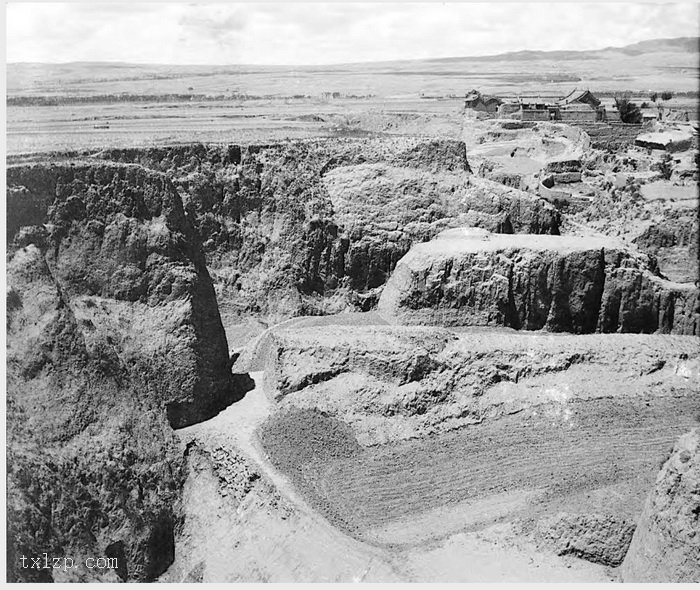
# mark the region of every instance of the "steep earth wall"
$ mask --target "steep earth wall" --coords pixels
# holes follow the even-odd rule
[[[19,581],[51,581],[51,571],[21,568],[19,558],[47,554],[74,557],[118,557],[119,571],[74,570],[53,573],[54,580],[153,580],[172,562],[175,529],[179,516],[179,497],[183,479],[182,460],[171,430],[209,417],[241,397],[250,384],[249,378],[231,376],[228,346],[198,238],[186,216],[179,195],[165,176],[131,164],[75,164],[15,166],[7,169],[8,193],[8,519],[9,579]]]
[[[380,299],[378,312],[390,322],[413,325],[472,326],[502,325],[519,329],[561,331],[578,333],[616,332],[699,334],[698,291],[694,286],[670,283],[655,275],[649,261],[628,251],[619,243],[609,239],[566,236],[502,236],[481,231],[456,229],[445,232],[436,240],[415,246],[398,264]]]
[[[695,338],[663,335],[562,335],[496,330],[459,334],[443,329],[423,327],[329,325],[324,327],[282,329],[272,335],[265,360],[265,390],[279,405],[321,411],[350,425],[361,444],[377,444],[440,432],[518,412],[530,406],[554,404],[559,414],[582,400],[613,396],[639,400],[652,393],[657,396],[697,395],[696,379],[700,378],[700,348]]]
[[[614,150],[627,147],[633,145],[638,135],[642,132],[644,127],[640,124],[610,123],[595,123],[571,122],[571,124],[583,130],[589,135],[591,142],[591,146],[597,149],[607,149]]]
[[[538,522],[538,533],[541,538],[560,555],[573,555],[586,560],[614,567],[618,566],[622,563],[631,541],[635,528],[634,523],[613,514],[573,514],[563,512],[544,518]]]
[[[656,484],[649,496],[621,569],[623,582],[650,583],[672,582],[685,583],[700,583],[700,530],[699,526],[700,504],[700,431],[696,428],[679,439],[657,477]]]
[[[665,220],[650,225],[638,236],[633,241],[639,249],[653,256],[657,261],[661,272],[671,280],[681,282],[694,283],[700,275],[700,257],[698,251],[700,239],[698,215],[682,209],[674,211],[670,211]]]
[[[453,223],[455,215],[494,231],[558,233],[559,215],[550,205],[531,195],[471,177],[463,142],[398,137],[381,139],[309,141],[263,146],[186,146],[145,150],[112,150],[100,153],[100,158],[136,163],[167,173],[179,191],[200,234],[224,313],[258,313],[279,319],[295,315],[336,312],[349,307],[364,310],[376,305],[377,289],[384,284],[396,263],[415,242],[429,239]]]

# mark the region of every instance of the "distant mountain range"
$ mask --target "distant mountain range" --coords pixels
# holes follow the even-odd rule
[[[700,37],[679,37],[647,40],[620,47],[610,47],[594,50],[560,50],[548,51],[526,50],[483,56],[467,56],[398,60],[387,62],[367,62],[372,65],[384,63],[411,63],[422,62],[426,63],[460,61],[482,62],[497,61],[573,60],[590,59],[601,59],[611,53],[634,56],[650,53],[675,52],[700,53]],[[183,65],[157,64],[136,64],[124,62],[98,62],[82,61],[59,64],[48,64],[33,62],[9,62],[8,67],[21,66],[78,66],[87,68],[108,66],[115,69],[128,69],[134,67],[169,67],[175,69],[201,68],[206,67],[212,69],[238,67],[253,67],[257,69],[274,68],[278,67],[288,69],[299,67],[316,69],[348,65],[362,65],[352,63],[317,66],[249,66],[245,64],[237,64],[213,66],[202,64]]]
[[[310,66],[194,65],[141,64],[118,62],[76,62],[60,64],[7,63],[7,97],[15,104],[53,104],[51,96],[72,96],[90,101],[96,95],[101,101],[123,95],[136,96],[143,100],[152,100],[155,95],[165,100],[193,100],[203,97],[292,97],[319,96],[326,90],[347,96],[440,96],[459,95],[472,88],[499,94],[537,92],[567,93],[576,85],[601,92],[667,90],[678,92],[697,92],[700,75],[700,36],[669,39],[655,39],[624,46],[585,51],[520,51],[488,56],[456,57]]]
[[[643,41],[622,47],[608,47],[597,50],[566,50],[544,51],[525,50],[485,56],[438,58],[434,58],[423,60],[405,60],[406,62],[411,61],[440,62],[459,61],[488,62],[552,60],[560,61],[564,60],[600,59],[614,53],[630,56],[636,56],[651,53],[674,52],[700,53],[700,37],[681,37],[677,38],[657,39]]]

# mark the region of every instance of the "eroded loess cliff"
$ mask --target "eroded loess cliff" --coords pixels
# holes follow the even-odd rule
[[[296,315],[332,313],[347,309],[367,310],[375,306],[380,288],[412,244],[430,239],[459,219],[494,231],[515,232],[558,233],[559,213],[540,198],[471,176],[463,142],[400,137],[375,139],[319,140],[264,146],[210,146],[198,145],[146,150],[113,150],[100,153],[100,158],[135,163],[167,173],[177,187],[200,234],[224,314],[253,313],[270,316],[273,321]]]
[[[661,397],[685,398],[690,403],[697,398],[696,380],[700,377],[700,349],[696,339],[679,336],[615,334],[563,335],[496,329],[461,333],[432,327],[331,325],[321,327],[296,327],[274,331],[265,354],[265,390],[281,407],[317,410],[350,425],[361,445],[373,445],[440,433],[536,407],[552,405],[560,419],[586,401],[614,397],[631,406]]]
[[[700,260],[698,253],[699,240],[697,208],[694,215],[692,211],[681,209],[668,213],[664,221],[652,224],[633,240],[639,249],[653,256],[657,261],[661,272],[671,280],[679,282],[694,283],[700,275],[698,271]]]
[[[476,230],[456,229],[444,232],[438,239],[414,247],[398,264],[381,297],[378,309],[385,319],[398,324],[452,326],[505,326],[517,329],[561,331],[577,333],[613,332],[699,334],[698,290],[694,286],[668,282],[657,275],[652,261],[645,256],[631,251],[613,239],[569,236],[504,236]]]
[[[54,581],[101,580],[153,580],[172,562],[183,476],[182,457],[171,430],[210,417],[243,395],[251,381],[245,376],[232,377],[226,338],[196,232],[188,220],[179,195],[165,176],[134,165],[74,163],[70,164],[20,166],[8,168],[8,521],[9,579],[19,581],[51,581],[52,571],[21,568],[19,558],[50,554],[82,559],[92,556],[116,557],[120,565],[117,571],[78,569],[52,572]]]
[[[700,579],[700,524],[698,519],[700,514],[700,431],[696,429],[680,437],[658,475],[655,486],[649,496],[621,569],[623,582],[660,582],[699,583]]]

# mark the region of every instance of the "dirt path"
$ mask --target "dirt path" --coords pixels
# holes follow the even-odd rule
[[[272,482],[279,492],[293,501],[297,507],[313,516],[313,511],[299,494],[289,479],[273,466],[259,443],[256,431],[271,414],[273,407],[272,403],[265,394],[262,384],[263,372],[253,372],[249,374],[256,384],[254,389],[248,392],[242,400],[230,406],[213,418],[179,431],[182,440],[194,440],[210,449],[218,447],[234,449],[253,461]]]
[[[189,546],[179,553],[193,552],[190,548],[204,547],[193,564],[187,555],[173,565],[171,573],[162,581],[192,581],[191,569],[198,570],[202,576],[196,581],[231,582],[298,582],[321,581],[329,582],[376,581],[396,581],[400,580],[385,552],[355,540],[333,526],[311,508],[286,476],[273,467],[258,442],[256,430],[270,414],[272,407],[262,388],[262,373],[250,373],[257,385],[244,398],[208,421],[177,431],[183,443],[194,442],[207,452],[226,452],[235,457],[243,456],[264,479],[265,485],[258,485],[240,502],[229,496],[223,497],[221,488],[212,474],[199,468],[197,476],[185,498],[185,510],[191,525],[183,542]]]

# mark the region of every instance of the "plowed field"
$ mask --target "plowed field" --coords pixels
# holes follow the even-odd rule
[[[563,503],[569,511],[584,510],[609,511],[636,516],[662,462],[676,437],[696,424],[700,411],[700,397],[688,392],[682,396],[653,399],[606,399],[539,406],[509,416],[437,436],[368,448],[357,447],[349,430],[335,427],[333,435],[324,434],[334,419],[307,411],[294,411],[274,417],[261,428],[261,440],[273,463],[293,480],[299,491],[334,524],[365,540],[390,544],[419,542],[442,537],[460,530],[473,530],[505,517],[531,517]],[[290,449],[304,449],[304,453],[289,453]]]

